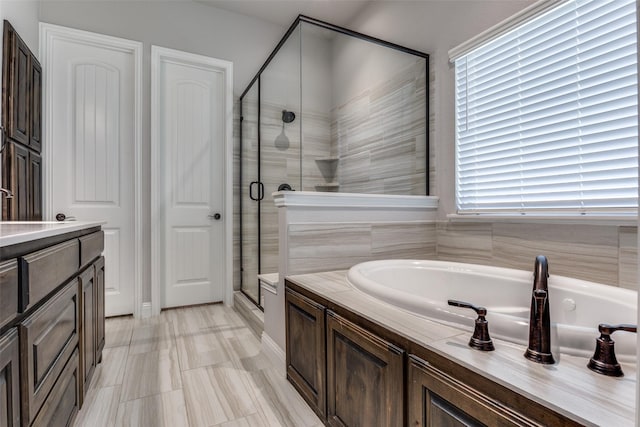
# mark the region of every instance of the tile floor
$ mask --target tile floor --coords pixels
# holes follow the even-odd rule
[[[322,423],[290,385],[260,352],[260,341],[251,331],[244,320],[234,310],[222,305],[210,305],[163,311],[159,317],[141,320],[125,317],[106,319],[106,343],[101,364],[97,367],[82,409],[76,419],[75,426],[125,426],[176,427],[189,426],[258,427],[262,426],[321,427]]]

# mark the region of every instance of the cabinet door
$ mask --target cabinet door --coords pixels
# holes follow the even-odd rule
[[[41,152],[41,146],[42,110],[42,93],[41,89],[42,85],[42,72],[40,64],[32,54],[30,60],[30,64],[29,75],[30,79],[29,84],[29,126],[29,147],[39,153]]]
[[[29,190],[28,213],[28,217],[30,221],[42,221],[42,160],[39,154],[29,151],[29,179],[28,186]]]
[[[32,424],[32,427],[40,426],[55,427],[68,427],[72,426],[80,406],[79,380],[80,382],[78,350],[76,349],[67,363],[64,369],[57,380],[36,418]]]
[[[4,162],[3,179],[2,187],[9,189],[13,192],[14,197],[10,199],[3,198],[4,202],[3,219],[18,221],[37,221],[42,219],[42,161],[40,155],[19,144],[12,142],[7,142],[6,149],[3,153]]]
[[[80,299],[81,313],[80,358],[82,381],[82,396],[86,395],[95,366],[96,335],[95,330],[96,321],[95,302],[95,271],[94,266],[89,266],[80,276]]]
[[[287,377],[307,402],[322,419],[326,417],[325,359],[326,355],[325,346],[325,326],[324,307],[289,289],[286,289],[286,355]]]
[[[104,257],[100,257],[99,260],[95,262],[96,286],[95,290],[96,312],[96,364],[102,361],[102,354],[105,344],[105,261]]]
[[[444,426],[459,427],[496,426],[537,426],[541,425],[514,411],[454,378],[437,369],[428,363],[412,355],[409,357],[408,378],[408,408],[409,426],[438,427]]]
[[[77,349],[79,328],[79,319],[78,280],[74,279],[41,307],[21,322],[19,327],[22,363],[21,367],[22,401],[22,418],[28,424],[32,423],[45,403],[50,392],[71,357]]]
[[[18,334],[16,329],[12,329],[0,338],[0,427],[18,427],[20,424],[20,400],[19,377],[19,351]]]
[[[3,60],[4,68],[3,91],[6,97],[4,106],[6,110],[5,115],[5,128],[8,137],[24,145],[29,145],[29,115],[30,101],[29,97],[31,53],[27,46],[15,31],[8,21],[4,21],[4,39]]]
[[[326,315],[327,327],[327,421],[330,426],[394,427],[404,425],[403,351],[394,345],[363,329],[327,309]]]
[[[7,141],[5,149],[3,153],[4,159],[3,182],[2,187],[6,188],[12,191],[14,198],[8,199],[2,196],[3,203],[3,219],[17,221],[29,219],[29,198],[30,194],[29,185],[29,150],[21,145]]]

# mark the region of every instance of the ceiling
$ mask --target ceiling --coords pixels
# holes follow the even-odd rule
[[[264,20],[287,28],[295,19],[300,14],[321,20],[340,26],[347,26],[371,0],[194,0],[200,3]]]

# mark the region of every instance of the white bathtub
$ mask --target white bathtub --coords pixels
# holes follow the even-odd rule
[[[475,314],[472,310],[448,306],[447,300],[452,299],[464,301],[487,308],[490,334],[494,338],[498,338],[527,346],[529,317],[533,280],[533,258],[532,271],[527,271],[469,264],[439,261],[411,260],[390,260],[366,262],[353,266],[348,273],[348,282],[360,291],[418,315],[443,323],[473,331]],[[626,323],[635,324],[637,320],[637,292],[576,279],[553,275],[553,260],[549,260],[549,298],[552,327],[552,350],[557,359],[557,352],[590,357],[595,349],[595,340],[599,335],[597,328],[599,323],[619,324]],[[635,361],[636,333],[617,332],[611,337],[615,341],[616,353],[620,361]]]

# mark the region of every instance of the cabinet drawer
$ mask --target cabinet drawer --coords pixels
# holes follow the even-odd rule
[[[23,418],[31,422],[34,418],[64,367],[66,362],[74,351],[78,343],[78,320],[79,316],[78,291],[78,280],[74,279],[47,303],[26,319],[19,325],[21,340],[22,360],[24,364],[21,368],[22,384],[27,384],[23,392]]]
[[[18,303],[19,288],[18,275],[18,266],[16,259],[0,263],[0,328],[16,317],[19,308]]]
[[[91,261],[100,256],[104,248],[104,231],[99,231],[79,238],[80,244],[80,266],[83,267],[91,262]]]
[[[21,312],[23,312],[35,304],[76,273],[79,269],[79,241],[74,239],[27,255],[20,258],[21,268],[21,275],[23,291],[26,292],[21,301]]]
[[[67,363],[52,389],[51,392],[34,421],[33,426],[64,427],[72,425],[74,419],[79,409],[79,368],[78,351],[77,348]]]

